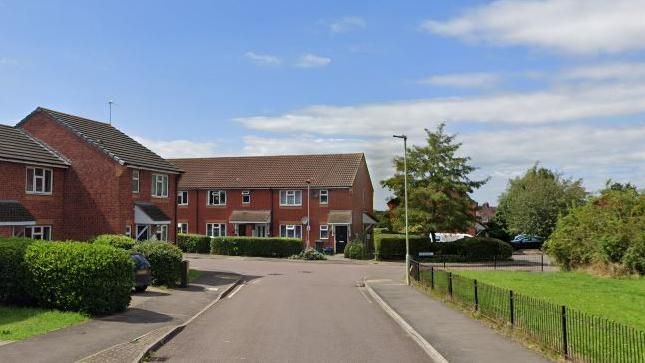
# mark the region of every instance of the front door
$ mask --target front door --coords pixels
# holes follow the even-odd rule
[[[348,226],[344,225],[338,225],[335,227],[336,254],[337,253],[343,253],[345,247],[347,243],[348,233]]]
[[[239,224],[238,227],[238,236],[246,236],[246,229],[247,225],[245,224]]]
[[[136,227],[136,240],[140,241],[144,241],[149,239],[149,227],[150,226],[146,225],[137,224]]]
[[[262,224],[258,224],[256,225],[255,226],[255,236],[258,237],[266,237],[266,225]]]

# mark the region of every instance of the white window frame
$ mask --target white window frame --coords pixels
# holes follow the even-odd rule
[[[302,206],[302,190],[280,190],[280,206]],[[292,198],[294,202],[290,202],[290,198]]]
[[[322,205],[327,205],[329,202],[329,191],[325,189],[326,190],[320,190],[319,197],[319,203]],[[323,200],[323,195],[325,199],[325,201],[323,201]]]
[[[226,223],[207,223],[206,226],[206,235],[210,237],[223,237],[227,235],[226,232]],[[216,236],[214,232],[214,230],[215,232],[215,227],[217,227],[218,234]]]
[[[242,198],[242,204],[250,204],[251,202],[251,195],[250,191],[243,191],[241,192]],[[248,201],[245,202],[245,197],[248,198]]]
[[[320,239],[328,239],[329,237],[329,225],[325,224],[324,225],[320,225],[319,230],[320,228]],[[324,236],[323,234],[324,231]]]
[[[281,224],[280,227],[280,237],[287,238],[297,238],[302,239],[302,225],[296,224]],[[289,231],[293,231],[293,236],[289,236]]]
[[[186,234],[188,233],[188,223],[184,223],[180,222],[178,223],[177,224],[177,233]],[[184,227],[185,225],[185,229]]]
[[[47,225],[37,225],[33,226],[29,226],[25,227],[25,237],[27,234],[27,230],[31,231],[28,238],[39,240],[51,240],[52,227]]]
[[[136,169],[132,169],[131,184],[132,193],[139,193],[140,191],[140,170]],[[136,180],[136,188],[135,190],[135,185],[134,183]]]
[[[184,206],[188,205],[188,191],[178,191],[177,195],[178,199],[178,205],[183,206]],[[185,195],[185,199],[184,197]]]
[[[169,179],[167,174],[152,174],[152,181],[151,196],[157,198],[168,198],[168,188],[169,190],[168,181]],[[161,187],[161,190],[158,188]]]
[[[226,192],[225,190],[208,190],[207,197],[207,205],[212,206],[222,206],[226,205],[227,201],[227,197]],[[217,193],[218,195],[218,203],[211,203],[212,201],[212,195],[214,194]],[[222,204],[222,195],[224,200]]]
[[[48,168],[39,167],[31,166],[27,166],[26,169],[25,190],[27,194],[51,195],[53,190],[53,173],[52,169]],[[39,179],[41,182],[42,190],[40,191],[36,190]],[[29,186],[29,178],[30,170],[33,174],[31,184]],[[47,186],[46,182],[48,172],[49,174],[49,190],[47,190]],[[40,176],[36,175],[36,170],[40,170],[43,173]],[[31,186],[31,190],[29,189]]]
[[[168,225],[162,224],[158,225],[156,225],[156,229],[153,236],[154,236],[155,240],[162,241],[167,241],[168,239]]]
[[[130,226],[129,224],[125,226],[125,233],[124,233],[126,236],[131,237],[132,233],[132,229],[131,224]]]

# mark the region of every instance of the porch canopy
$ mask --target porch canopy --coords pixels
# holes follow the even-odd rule
[[[35,225],[36,221],[32,214],[20,203],[18,201],[8,200],[0,200],[0,226],[22,226]]]
[[[271,211],[267,210],[235,210],[231,213],[229,223],[234,224],[267,224],[271,222]]]
[[[330,210],[328,214],[327,220],[327,224],[333,225],[337,224],[344,225],[348,225],[352,224],[352,210]]]
[[[374,217],[370,214],[366,212],[363,212],[362,217],[362,221],[364,225],[373,225],[378,224],[378,222],[375,217]]]
[[[135,202],[135,224],[148,225],[167,224],[171,224],[171,218],[166,215],[160,208],[155,205],[151,203],[141,202]]]

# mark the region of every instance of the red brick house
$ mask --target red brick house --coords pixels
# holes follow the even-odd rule
[[[255,236],[262,237],[277,236],[302,238],[305,243],[314,248],[316,241],[322,241],[325,246],[343,249],[347,241],[369,234],[376,221],[373,217],[373,189],[364,154],[332,154],[328,155],[265,156],[176,159],[169,160],[185,172],[179,182],[178,201],[178,229],[183,232],[220,236]]]
[[[0,200],[17,200],[41,224],[40,219],[45,220],[50,230],[50,238],[61,239],[86,240],[103,233],[124,233],[140,239],[174,240],[176,236],[175,214],[176,210],[177,183],[181,170],[146,148],[111,125],[39,107],[15,126],[14,132],[26,135],[59,160],[59,164],[47,164],[53,179],[53,190],[49,194],[33,196],[22,184],[29,184],[30,173],[23,171],[12,171],[13,185],[0,189]],[[28,166],[39,161],[25,160],[20,168],[30,170]],[[3,170],[9,170],[8,164],[2,163]],[[51,200],[44,204],[46,195]],[[49,217],[47,213],[57,213]],[[33,184],[37,189],[40,184]],[[42,204],[35,204],[37,199]]]

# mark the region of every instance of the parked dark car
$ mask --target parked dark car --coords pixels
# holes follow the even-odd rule
[[[134,264],[134,289],[138,292],[144,292],[147,288],[150,283],[151,279],[151,265],[147,259],[143,255],[139,253],[133,253],[131,254]]]
[[[538,236],[525,234],[521,234],[516,236],[510,243],[513,248],[517,250],[518,249],[540,249],[545,241],[545,238]]]

